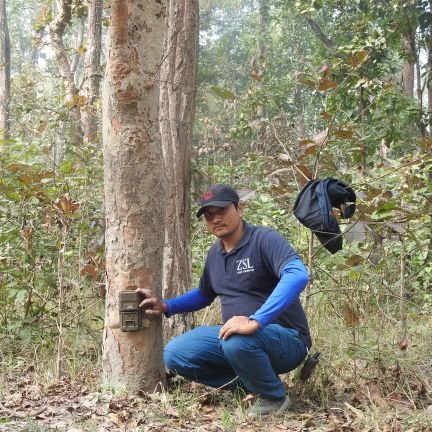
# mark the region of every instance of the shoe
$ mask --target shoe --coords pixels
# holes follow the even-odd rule
[[[271,399],[259,397],[248,411],[248,417],[255,417],[264,416],[270,414],[280,415],[282,413],[289,407],[290,403],[290,399],[287,394],[284,398],[275,399]]]

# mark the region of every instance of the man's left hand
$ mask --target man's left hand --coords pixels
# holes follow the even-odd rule
[[[249,318],[245,316],[234,316],[225,323],[220,330],[219,334],[219,338],[224,340],[228,339],[231,335],[236,334],[241,334],[246,335],[255,333],[259,328],[259,323],[255,320],[249,320]]]

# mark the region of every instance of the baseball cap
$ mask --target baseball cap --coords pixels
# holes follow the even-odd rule
[[[222,184],[218,184],[211,187],[203,193],[200,199],[200,207],[196,214],[199,218],[204,212],[206,207],[211,206],[221,207],[225,207],[231,203],[238,204],[240,199],[239,200],[239,196],[235,190],[229,186]]]

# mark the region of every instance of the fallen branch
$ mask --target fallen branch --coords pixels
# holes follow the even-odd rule
[[[10,409],[6,407],[0,403],[0,412],[4,412],[5,413],[10,417],[23,419],[28,418],[35,417],[39,415],[44,412],[47,408],[46,406],[40,407],[37,409],[33,411],[27,412],[29,413],[22,412],[18,412],[14,410]]]

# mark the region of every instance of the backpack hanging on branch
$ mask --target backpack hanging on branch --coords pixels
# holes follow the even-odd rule
[[[342,249],[342,234],[337,220],[333,212],[333,208],[337,208],[341,211],[341,216],[345,219],[352,217],[356,208],[356,197],[355,193],[351,187],[343,181],[332,178],[312,180],[307,183],[300,192],[295,201],[293,211],[295,216],[303,225],[312,230],[323,246],[333,254]]]

